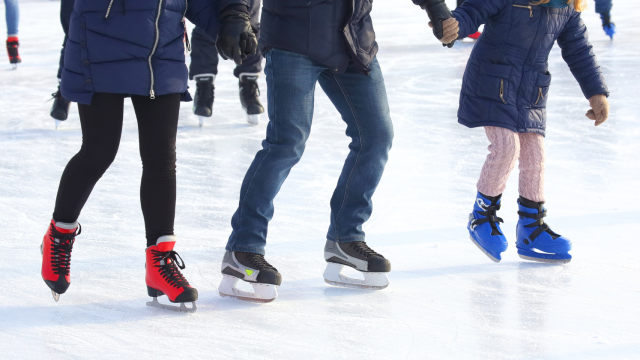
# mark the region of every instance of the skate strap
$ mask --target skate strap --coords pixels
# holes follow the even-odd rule
[[[69,274],[70,270],[70,260],[72,249],[76,236],[81,234],[81,227],[78,223],[78,230],[70,233],[63,233],[57,230],[53,223],[50,224],[51,230],[50,241],[51,239],[51,264],[54,274],[65,276]]]
[[[493,223],[491,224],[500,223],[504,223],[503,219],[494,215],[486,215],[482,213],[484,212],[478,212],[482,215],[485,215],[485,218],[480,219],[476,219],[472,221],[473,225],[477,226],[486,223]]]
[[[547,214],[546,210],[542,212],[535,214],[519,211],[518,210],[518,215],[522,216],[523,217],[538,220],[540,220],[547,216]]]

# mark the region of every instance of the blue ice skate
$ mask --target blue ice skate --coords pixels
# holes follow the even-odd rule
[[[610,21],[610,14],[606,13],[608,14],[600,14],[600,16],[602,21],[603,31],[604,29],[606,35],[609,36],[613,41],[613,36],[616,32],[616,28],[615,24]]]
[[[570,240],[552,231],[543,219],[547,214],[542,202],[537,203],[520,196],[518,200],[519,210],[519,220],[517,224],[517,240],[516,245],[519,256],[523,259],[539,262],[552,263],[567,263],[571,261],[572,256],[568,253],[572,248],[572,244]]]
[[[494,197],[488,197],[478,192],[473,211],[469,217],[469,222],[467,227],[470,234],[470,238],[477,247],[494,262],[500,262],[501,258],[501,253],[507,249],[508,245],[507,241],[498,225],[504,221],[495,214],[500,208],[500,199],[501,195]]]

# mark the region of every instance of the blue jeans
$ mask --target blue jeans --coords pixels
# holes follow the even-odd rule
[[[264,254],[268,224],[274,213],[273,201],[293,166],[300,160],[310,133],[314,106],[314,92],[317,81],[341,115],[347,126],[346,134],[351,138],[350,149],[330,203],[331,211],[330,227],[327,236],[329,240],[340,242],[364,241],[363,223],[367,221],[372,211],[372,196],[381,178],[392,143],[393,131],[384,82],[378,62],[375,58],[370,66],[372,70],[369,77],[358,73],[354,65],[350,64],[345,73],[334,73],[321,63],[303,55],[272,48],[266,55],[266,72],[269,123],[267,127],[267,136],[245,176],[241,189],[239,206],[232,219],[233,231],[228,241],[227,250]]]
[[[5,6],[7,30],[7,35],[18,35],[19,11],[19,7],[18,0],[5,0]]]

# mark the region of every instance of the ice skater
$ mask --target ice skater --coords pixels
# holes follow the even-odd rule
[[[7,35],[6,46],[10,63],[15,70],[17,68],[17,64],[21,63],[21,59],[19,53],[18,24],[19,26],[19,0],[4,0],[5,4],[5,13],[8,37]]]
[[[196,92],[194,97],[193,112],[199,119],[199,125],[203,126],[205,118],[211,117],[214,102],[215,80],[218,73],[219,56],[215,41],[199,28],[195,27],[192,33],[191,42],[191,61],[189,71],[189,78],[196,81]],[[247,122],[254,125],[259,123],[260,114],[264,113],[264,108],[259,99],[260,92],[257,80],[262,70],[262,53],[258,50],[255,55],[250,56],[243,60],[241,65],[237,65],[233,73],[235,77],[239,79],[239,96],[241,105],[247,116]],[[261,0],[248,0],[251,25],[255,34],[259,37],[259,19]]]
[[[178,1],[148,0],[142,1],[76,0],[71,18],[61,85],[61,90],[65,98],[78,103],[83,140],[81,149],[66,166],[59,184],[54,213],[42,242],[42,277],[51,290],[56,301],[69,288],[71,251],[80,230],[78,217],[94,186],[116,157],[122,130],[124,98],[130,96],[136,113],[143,170],[140,191],[140,197],[146,232],[146,282],[148,294],[154,299],[147,305],[183,311],[194,311],[198,294],[181,273],[184,263],[175,250],[174,222],[176,198],[176,137],[180,103],[191,99],[187,90],[187,71],[184,54],[185,17],[199,26],[217,41],[224,54],[238,63],[245,57],[255,53],[257,43],[250,26],[247,7],[232,0],[219,11],[217,2],[205,0]],[[165,294],[172,303],[181,303],[180,307],[158,304],[157,297]],[[190,309],[183,304],[193,302]]]
[[[571,242],[567,238],[552,231],[544,221],[546,215],[544,189],[544,138],[546,126],[546,107],[551,79],[547,59],[555,40],[563,51],[562,55],[580,86],[591,107],[585,115],[598,126],[608,119],[609,105],[607,99],[609,92],[587,37],[587,30],[580,16],[586,5],[585,0],[544,0],[530,3],[525,0],[467,0],[452,13],[459,25],[458,38],[462,38],[477,30],[481,24],[485,24],[484,34],[475,47],[468,62],[464,76],[458,113],[458,122],[468,127],[484,127],[490,143],[489,152],[477,184],[478,191],[467,227],[472,241],[494,262],[501,261],[501,253],[507,249],[507,241],[499,225],[503,220],[497,216],[508,177],[518,159],[520,171],[516,247],[520,258],[539,262],[568,263],[571,259]],[[445,36],[449,36],[449,28],[445,28]]]

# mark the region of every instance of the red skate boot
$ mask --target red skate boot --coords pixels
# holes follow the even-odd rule
[[[153,301],[147,303],[148,306],[161,308],[174,311],[191,312],[196,312],[197,308],[195,302],[198,298],[198,293],[196,289],[190,286],[188,282],[181,273],[180,270],[185,268],[182,258],[173,250],[177,237],[173,235],[166,235],[158,238],[156,245],[146,248],[146,283],[149,296],[153,297]],[[180,307],[161,304],[157,301],[157,296],[167,295],[168,299],[173,303],[180,303]],[[184,303],[192,301],[192,308],[187,308]]]
[[[16,67],[17,69],[17,63],[21,63],[21,59],[19,55],[18,50],[19,44],[18,37],[12,36],[13,37],[8,37],[6,42],[7,50],[10,62],[15,70]]]
[[[60,294],[65,293],[70,284],[70,260],[72,248],[75,241],[75,237],[81,233],[81,228],[77,222],[73,223],[62,223],[51,220],[50,226],[44,237],[40,248],[42,256],[42,267],[41,271],[42,277],[45,282],[51,289],[54,300],[58,302]]]

